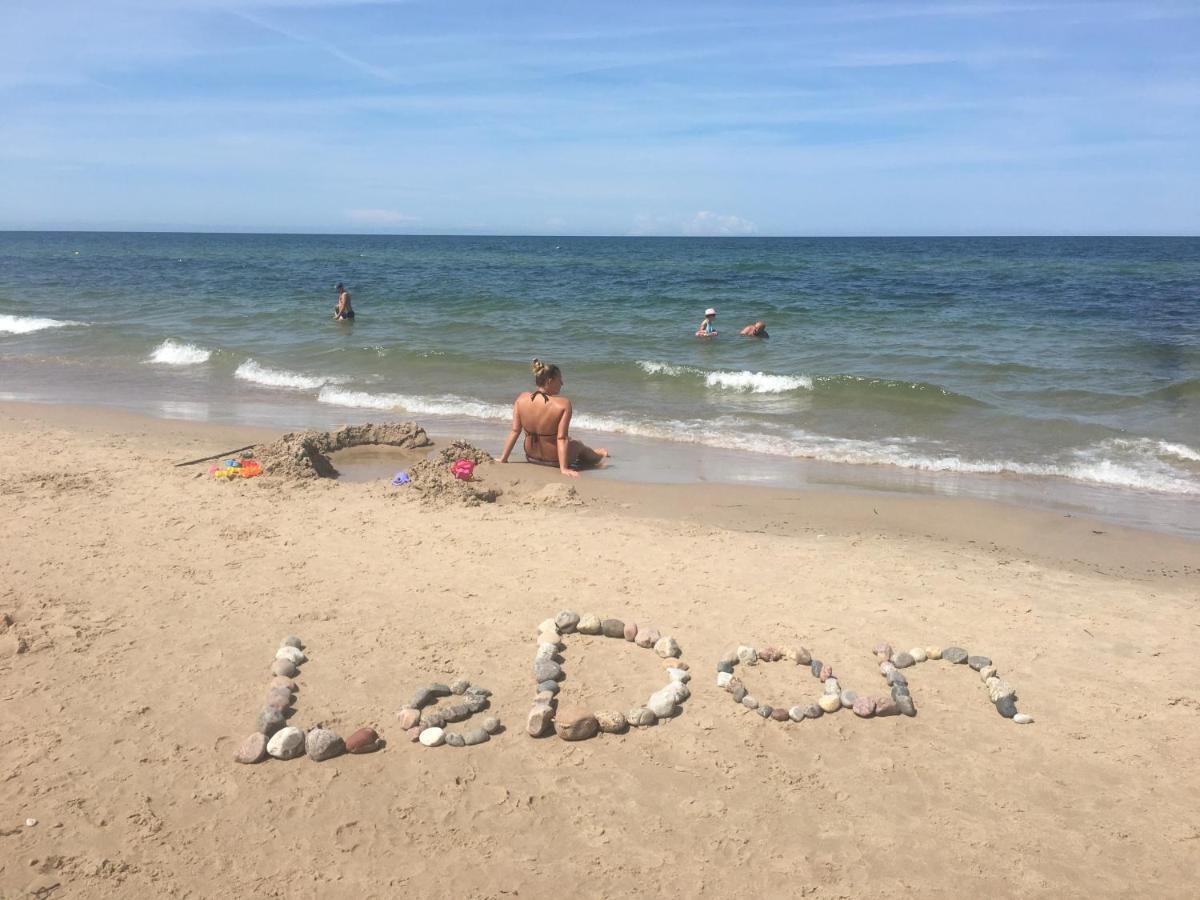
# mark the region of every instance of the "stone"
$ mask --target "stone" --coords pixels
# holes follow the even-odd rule
[[[274,657],[278,660],[287,660],[298,666],[308,659],[302,651],[294,647],[289,646],[285,646],[278,649]]]
[[[1034,722],[1034,718],[1030,715],[1022,713],[1017,713],[1012,717],[1012,721],[1017,724],[1023,725],[1026,724],[1030,724]]]
[[[600,617],[590,614],[586,614],[581,617],[576,628],[579,633],[589,635],[600,635],[602,627]]]
[[[596,735],[599,729],[599,724],[594,714],[586,708],[576,705],[565,705],[560,707],[554,719],[555,731],[561,739],[568,741],[575,741],[588,739]]]
[[[645,707],[631,709],[626,715],[626,719],[629,725],[636,727],[642,727],[653,726],[657,721],[657,715],[651,710]]]
[[[690,689],[682,683],[678,682],[671,682],[662,688],[659,692],[670,696],[678,703],[685,701],[690,697]]]
[[[668,670],[672,668],[677,668],[686,671],[690,671],[690,665],[678,658],[672,658],[668,657],[661,660],[664,667]]]
[[[906,685],[897,684],[892,686],[891,691],[891,695],[894,700],[901,696],[911,696],[910,688]]]
[[[823,682],[832,677],[833,677],[833,672],[832,667],[827,664],[822,664],[816,676]]]
[[[537,686],[538,693],[548,692],[552,694],[556,694],[560,691],[560,686],[556,681],[548,680],[547,681],[539,682]]]
[[[718,687],[726,688],[733,679],[733,675],[728,672],[718,672],[716,682]]]
[[[270,670],[273,675],[292,678],[299,674],[297,666],[287,659],[274,659]]]
[[[967,663],[970,668],[978,672],[985,667],[992,665],[992,660],[985,656],[977,655],[967,657]]]
[[[286,760],[292,759],[303,755],[305,751],[305,734],[299,727],[287,726],[276,732],[269,740],[266,748],[269,755],[277,759]]]
[[[768,720],[773,712],[773,707],[764,704],[759,706],[755,709],[755,713]]]
[[[790,661],[798,665],[809,665],[811,662],[811,654],[805,647],[801,646],[794,648],[784,648],[782,652],[784,660]]]
[[[422,688],[415,693],[407,706],[419,710],[435,700],[436,696],[432,690],[428,688]]]
[[[555,698],[555,692],[547,691],[541,691],[534,695],[534,702],[543,702],[548,703]]]
[[[400,709],[397,713],[397,717],[398,727],[406,731],[415,726],[420,722],[421,714],[421,710],[411,707],[407,707]]]
[[[924,648],[917,647],[910,650],[909,654],[917,664],[918,663],[926,661],[927,654]]]
[[[737,648],[737,655],[739,663],[743,665],[750,666],[756,665],[758,661],[758,654],[755,648],[747,645],[742,645]]]
[[[549,645],[557,652],[565,649],[565,645],[561,639],[557,632],[539,632],[537,639],[538,644],[545,644]]]
[[[690,672],[686,670],[674,667],[672,667],[667,669],[668,676],[674,681],[685,683],[691,680]]]
[[[886,677],[890,673],[898,671],[898,669],[890,659],[879,663],[879,672]]]
[[[627,721],[625,716],[619,711],[606,710],[596,712],[595,717],[598,724],[599,731],[603,733],[620,733],[627,728]]]
[[[445,717],[443,711],[437,708],[424,711],[423,710],[421,724],[423,728],[428,728],[432,727],[443,728],[446,723]]]
[[[898,715],[900,711],[897,702],[890,698],[876,698],[875,713],[877,717]]]
[[[819,659],[814,659],[810,661],[810,670],[812,675],[819,678],[824,664]]]
[[[668,635],[660,638],[655,644],[653,649],[656,654],[663,658],[675,658],[681,656],[681,649],[674,637]]]
[[[280,647],[291,647],[297,649],[302,650],[304,646],[300,638],[294,635],[288,635],[280,642]]]
[[[751,695],[747,694],[741,699],[741,704],[748,709],[755,709],[759,706],[757,699]]]
[[[471,709],[465,704],[455,704],[441,709],[446,722],[451,723],[455,723],[463,721],[470,717],[472,713]],[[481,702],[486,703],[486,699],[480,698]]]
[[[908,652],[900,652],[893,655],[891,662],[899,669],[910,667],[915,664],[915,660]]]
[[[793,706],[788,712],[788,718],[795,722],[801,722],[805,717],[805,713],[803,708],[799,706]]]
[[[273,688],[268,693],[266,699],[266,706],[283,711],[291,707],[293,700],[291,692],[283,688]]]
[[[256,722],[256,730],[269,737],[285,726],[286,722],[286,718],[282,710],[271,707],[267,707],[260,713]]]
[[[419,742],[423,745],[429,747],[435,747],[441,745],[445,739],[445,731],[440,727],[431,727],[421,730],[419,737]]]
[[[450,684],[451,693],[455,695],[461,695],[465,694],[470,685],[469,679],[461,678],[454,681]]]
[[[635,637],[635,644],[640,647],[647,649],[651,648],[657,643],[661,636],[659,630],[652,628],[640,628]]]
[[[580,620],[579,614],[569,610],[563,610],[555,617],[554,622],[557,630],[564,635],[575,631]]]
[[[722,660],[717,663],[717,673],[732,674],[734,670],[734,665],[724,660]]]
[[[942,658],[942,651],[941,647],[931,646],[925,648],[926,658],[929,660],[938,660]]]
[[[997,702],[1005,697],[1009,697],[1016,698],[1016,691],[1014,686],[1002,680],[997,678],[994,684],[989,684],[989,696],[993,703]]]
[[[968,654],[965,649],[957,647],[947,647],[942,650],[941,658],[955,664],[961,664],[966,662],[968,658]]]
[[[852,710],[857,716],[865,718],[871,717],[875,714],[876,704],[874,699],[870,697],[858,697],[852,705]]]
[[[485,727],[476,727],[463,732],[462,739],[465,746],[475,746],[486,742],[490,740],[490,734]]]
[[[494,694],[490,689],[477,685],[473,685],[467,689],[465,696],[469,697],[473,695],[484,696],[482,697],[489,698]]]
[[[344,742],[345,748],[350,754],[363,754],[373,752],[379,748],[379,736],[375,730],[369,727],[362,727],[351,734]]]
[[[781,707],[772,709],[771,714],[771,718],[776,721],[787,721],[789,718],[789,711]]]
[[[563,677],[563,672],[561,666],[557,663],[550,660],[542,660],[535,663],[533,667],[534,680],[540,683],[546,681],[557,681]]]
[[[429,690],[437,697],[446,697],[451,695],[451,690],[449,686],[441,683],[434,683],[429,686]]]
[[[893,654],[893,649],[889,642],[880,642],[872,647],[872,652],[878,659],[885,660],[890,659]]]
[[[342,754],[345,749],[343,739],[331,730],[318,727],[310,730],[306,736],[305,745],[306,752],[310,759],[317,762],[321,762]]]
[[[444,739],[447,746],[457,747],[461,747],[465,746],[465,740],[462,734],[455,732],[444,732]]]
[[[836,678],[831,676],[825,680],[823,688],[823,694],[840,695],[841,691],[840,684]]]
[[[854,690],[843,690],[840,695],[840,700],[843,708],[852,708],[853,704],[857,700],[859,695]]]
[[[823,714],[823,710],[819,705],[814,703],[809,705],[804,708],[804,717],[813,719],[820,718]]]
[[[759,655],[759,657],[762,661],[771,662],[779,661],[782,657],[782,652],[774,646],[767,646]]]
[[[980,677],[982,681],[986,682],[988,678],[995,677],[997,676],[997,668],[993,665],[988,665],[979,670]]]
[[[914,702],[911,696],[907,694],[903,694],[898,696],[894,696],[893,699],[901,713],[906,716],[911,717],[916,716],[916,710]]]
[[[482,711],[489,706],[489,699],[483,695],[473,694],[467,694],[465,705],[469,714],[474,714]]]
[[[1015,702],[1015,698],[1011,695],[1007,695],[999,698],[995,703],[996,708],[1000,715],[1006,718],[1013,718],[1017,713]]]
[[[536,703],[531,709],[527,717],[527,733],[534,737],[539,737],[545,733],[553,718],[554,714],[551,705],[544,703]]]
[[[412,743],[418,742],[420,733],[424,730],[423,726],[418,725],[406,730],[406,733]]]
[[[747,694],[747,690],[744,685],[737,683],[735,679],[727,688],[731,694],[735,702],[741,702]]]
[[[894,670],[885,678],[889,686],[894,686],[898,685],[907,687],[908,683],[906,677],[902,673],[897,670]]]
[[[737,647],[727,651],[719,660],[728,663],[732,666],[738,665],[740,661]]]
[[[547,618],[538,624],[538,631],[544,633],[551,632],[558,633],[559,630],[555,619],[551,618]]]
[[[248,737],[240,744],[233,757],[234,761],[241,764],[255,764],[267,758],[267,747],[268,739],[266,735],[260,732],[256,732]]]
[[[638,627],[636,623],[625,623],[623,631],[623,638],[628,642],[634,642],[638,631]]]
[[[647,702],[646,706],[657,718],[665,718],[669,717],[674,713],[676,702],[674,694],[663,691],[653,693]]]
[[[625,623],[619,619],[609,618],[601,621],[601,633],[606,637],[618,639],[624,639]]]
[[[840,694],[825,694],[818,701],[818,706],[826,713],[833,713],[841,708],[841,703]]]
[[[558,652],[558,648],[554,645],[549,643],[539,642],[536,649],[534,660],[535,664],[546,660],[555,661],[554,658]]]
[[[280,676],[275,676],[268,685],[269,689],[284,688],[291,693],[298,693],[298,688],[296,682],[291,679]]]
[[[492,716],[484,719],[482,726],[488,734],[494,734],[498,733],[501,727],[501,721],[498,717]]]

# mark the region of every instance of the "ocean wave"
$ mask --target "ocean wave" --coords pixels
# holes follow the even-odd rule
[[[715,371],[707,374],[705,378],[705,386],[752,393],[782,393],[798,390],[810,390],[814,387],[812,379],[806,376],[775,375],[762,372],[738,371]]]
[[[651,361],[638,360],[637,363],[638,367],[648,374],[653,375],[679,376],[684,375],[704,375],[702,370],[691,367]]]
[[[409,413],[426,415],[453,416],[490,420],[505,420],[511,417],[511,407],[449,395],[438,397],[413,396],[397,394],[356,391],[327,386],[318,393],[318,402],[354,408],[385,410],[402,410]]]
[[[167,339],[154,349],[148,361],[154,363],[179,366],[203,363],[210,359],[212,351],[193,344],[177,342],[171,339]]]
[[[68,320],[59,320],[48,318],[26,316],[0,315],[0,333],[21,334],[26,334],[48,329],[75,326],[86,327],[87,323]]]
[[[247,359],[234,371],[234,376],[239,379],[266,386],[305,390],[317,389],[330,384],[335,384],[342,380],[331,376],[312,376],[264,367],[252,359]]]

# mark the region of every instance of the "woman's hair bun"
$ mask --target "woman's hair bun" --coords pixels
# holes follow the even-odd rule
[[[547,368],[536,356],[532,361],[531,368],[534,375],[538,376]]]

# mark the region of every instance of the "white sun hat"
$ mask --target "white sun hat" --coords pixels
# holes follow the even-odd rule
[[[715,308],[708,308],[705,312],[705,316],[714,316],[717,314]]]

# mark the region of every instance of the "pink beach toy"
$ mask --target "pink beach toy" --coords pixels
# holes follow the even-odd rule
[[[471,480],[474,471],[475,465],[472,461],[464,458],[458,460],[451,466],[450,471],[455,478],[466,481]]]

